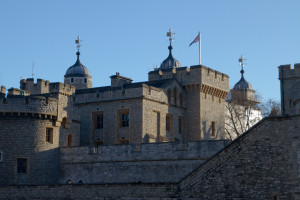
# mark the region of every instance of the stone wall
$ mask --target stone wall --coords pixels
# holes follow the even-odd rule
[[[286,117],[268,118],[263,120],[234,141],[227,147],[198,168],[197,170],[190,174],[179,183],[178,198],[187,199],[193,198],[198,199],[272,199],[296,199],[300,198],[299,188],[300,182],[300,144],[299,140],[300,136],[300,116],[290,118]]]
[[[0,187],[0,199],[7,200],[43,200],[47,199],[56,200],[105,200],[111,199],[126,200],[135,200],[139,199],[148,200],[175,200],[174,195],[176,189],[176,185],[167,183],[155,184],[132,183],[130,184],[91,184],[83,185],[79,184],[67,185],[59,185],[37,186],[12,186]]]
[[[28,186],[0,186],[0,199],[10,200],[13,199],[21,199],[25,200],[34,199],[100,199],[146,199],[156,200],[185,199],[233,199],[237,200],[254,199],[268,199],[295,200],[300,199],[300,134],[299,130],[300,126],[300,116],[293,117],[282,117],[266,118],[245,133],[212,157],[195,170],[184,177],[180,182],[176,183],[159,182],[153,183],[144,183],[140,182],[136,183],[92,184],[75,184]],[[96,154],[87,154],[90,150],[84,147],[61,148],[63,166],[71,161],[83,166],[85,162],[90,165],[87,170],[97,169],[96,164],[99,161],[111,160],[110,154],[118,160],[121,160],[127,157],[138,164],[138,159],[144,159],[148,156],[152,158],[163,158],[166,156],[172,159],[180,160],[180,156],[186,157],[188,155],[194,156],[203,151],[199,147],[201,146],[191,143],[188,148],[196,154],[186,151],[186,155],[180,151],[174,151],[175,143],[163,143],[161,144],[143,144],[138,149],[136,145],[120,145],[118,149],[113,146],[101,147]],[[152,166],[158,161],[153,160],[152,164],[151,162],[146,164]],[[216,141],[205,141],[213,144]],[[147,155],[147,152],[153,152],[154,154]],[[77,157],[71,152],[77,152]],[[98,173],[108,173],[105,170]],[[168,152],[173,153],[168,156]],[[167,170],[172,170],[170,166]],[[96,161],[92,164],[91,160]],[[188,159],[184,162],[188,163]],[[123,171],[125,175],[127,171]],[[109,162],[113,165],[114,162]]]
[[[184,147],[179,143],[157,143],[143,144],[121,145],[99,146],[97,149],[85,147],[60,148],[60,160],[61,172],[60,183],[65,183],[69,180],[77,184],[80,180],[85,183],[99,183],[154,182],[176,182],[195,169],[202,163],[213,155],[229,143],[229,141],[224,140],[210,141],[190,142]]]

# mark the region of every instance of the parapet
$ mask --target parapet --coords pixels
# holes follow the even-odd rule
[[[30,93],[34,95],[38,94],[55,93],[60,93],[64,94],[71,95],[74,93],[75,93],[75,87],[70,85],[58,82],[54,83],[50,83],[50,81],[41,79],[37,79],[37,83],[34,83],[34,79],[30,78],[28,79],[22,79],[20,82],[20,89],[25,91],[25,90],[30,92]]]
[[[8,96],[11,95],[16,95],[29,96],[30,94],[30,92],[25,90],[21,90],[16,88],[10,88],[8,91]]]
[[[50,83],[49,86],[49,92],[52,93],[58,93],[62,94],[71,95],[74,93],[75,93],[75,87],[71,85],[66,84],[59,82],[55,82],[57,83]]]
[[[15,95],[17,94],[9,95],[8,93],[7,98],[0,99],[0,112],[3,113],[27,113],[34,114],[36,113],[41,114],[45,114],[55,116],[57,115],[57,99],[48,97],[49,96],[35,96]],[[13,88],[9,90],[10,93],[14,93],[19,91],[18,90]]]
[[[156,69],[158,70],[150,71],[148,74],[148,81],[152,81],[175,78],[176,79],[183,85],[189,85],[202,84],[202,83],[213,86],[220,87],[225,90],[229,90],[229,76],[226,74],[217,71],[207,67],[203,65],[196,65],[194,66],[188,67],[184,67],[162,70]]]
[[[28,78],[30,79],[22,79],[20,82],[20,89],[22,90],[26,90],[30,92],[32,94],[40,94],[49,93],[49,83],[50,83],[47,79],[46,81],[42,79],[37,79],[37,83],[34,83],[34,79],[32,78]]]
[[[295,77],[300,76],[300,63],[296,63],[295,65],[294,63],[294,67],[293,69],[291,64],[283,65],[281,65],[278,67],[279,71],[279,79],[286,78],[291,78]]]

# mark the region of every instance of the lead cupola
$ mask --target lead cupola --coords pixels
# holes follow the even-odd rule
[[[80,89],[91,88],[92,86],[92,78],[90,72],[87,67],[83,65],[80,61],[80,43],[81,41],[79,36],[76,41],[75,39],[75,43],[77,48],[76,56],[77,54],[77,59],[74,65],[70,66],[66,72],[66,73],[64,76],[64,83],[67,84],[72,85],[76,87],[76,89]]]
[[[167,31],[167,35],[169,42],[170,40],[170,44],[168,48],[169,50],[169,55],[161,64],[159,69],[168,69],[177,68],[181,67],[181,65],[179,61],[173,57],[172,52],[173,47],[172,46],[172,40],[173,42],[172,33],[172,29],[170,29],[168,33]]]

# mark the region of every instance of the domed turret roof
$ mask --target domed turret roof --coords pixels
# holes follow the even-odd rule
[[[168,47],[169,51],[169,56],[161,63],[160,68],[161,69],[168,69],[177,68],[181,67],[181,65],[179,61],[173,57],[172,52],[173,47],[171,45]]]
[[[234,86],[234,90],[245,90],[249,89],[253,90],[253,88],[251,84],[247,81],[245,79],[243,75],[244,74],[244,70],[241,70],[241,74],[242,74],[241,78]]]
[[[77,56],[77,62],[76,60],[75,64],[68,68],[64,77],[66,78],[69,77],[86,77],[91,76],[91,75],[87,67],[86,67],[81,63],[79,58],[80,54],[79,50],[76,54]]]

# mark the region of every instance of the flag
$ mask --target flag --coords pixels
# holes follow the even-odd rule
[[[200,39],[200,33],[199,33],[192,43],[188,46],[190,46],[195,43],[199,41]]]

